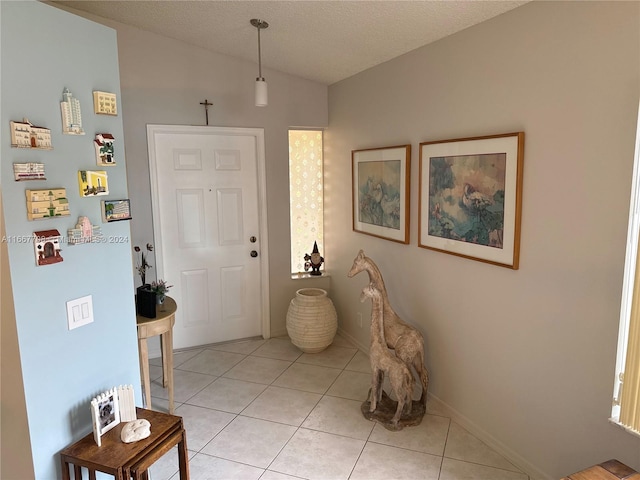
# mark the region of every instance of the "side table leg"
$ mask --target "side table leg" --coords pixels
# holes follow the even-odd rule
[[[165,339],[163,334],[161,334],[160,337],[161,352],[161,356],[163,375],[163,387],[167,389],[168,379],[168,367],[167,354],[166,352],[167,348]]]
[[[139,353],[140,369],[142,377],[145,396],[145,408],[150,409],[152,408],[151,402],[150,379],[149,367],[148,358],[148,349],[147,342],[146,338],[138,338]]]
[[[173,350],[172,327],[168,331],[161,335],[165,352],[165,357],[163,361],[163,366],[166,362],[167,375],[166,376],[168,386],[169,404],[169,413],[174,415],[174,393]]]
[[[180,480],[190,480],[189,466],[186,436],[186,432],[183,428],[182,433],[182,440],[178,444],[178,452],[179,466]]]
[[[65,458],[61,458],[61,466],[62,480],[70,480],[69,465],[70,464],[63,459]]]

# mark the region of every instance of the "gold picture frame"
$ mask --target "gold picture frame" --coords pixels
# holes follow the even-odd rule
[[[409,244],[410,207],[411,144],[394,146],[372,148],[352,151],[352,201],[353,231],[404,244]]]
[[[420,143],[419,204],[418,247],[442,252],[513,269],[518,269],[520,248],[524,146],[524,131],[504,134],[426,142]]]

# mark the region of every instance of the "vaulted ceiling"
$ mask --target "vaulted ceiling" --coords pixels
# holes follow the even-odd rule
[[[381,63],[501,14],[526,3],[529,0],[464,0],[393,0],[356,0],[296,0],[290,1],[252,0],[199,0],[144,1],[132,0],[56,0],[50,2],[93,14],[175,39],[201,48],[251,61],[257,61],[257,29],[250,24],[250,19],[256,18],[268,21],[269,27],[261,32],[263,68],[276,70],[326,84],[332,84]]]

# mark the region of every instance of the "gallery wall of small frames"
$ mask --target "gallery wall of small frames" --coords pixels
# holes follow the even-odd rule
[[[56,185],[42,186],[47,180],[44,160],[35,162],[13,163],[14,178],[15,182],[39,182],[38,188],[25,188],[25,203],[28,221],[43,221],[70,217],[72,210],[65,188]],[[39,266],[55,264],[64,261],[61,253],[63,244],[72,245],[103,242],[103,237],[100,225],[94,224],[89,216],[78,216],[76,222],[68,225],[66,239],[54,228],[44,228],[33,232],[35,263]],[[93,143],[95,157],[91,162],[99,168],[93,169],[89,168],[77,171],[78,191],[81,199],[109,195],[108,172],[104,167],[117,167],[114,145],[116,138],[110,132],[94,132],[93,137],[86,140]],[[46,151],[54,149],[50,127],[33,125],[25,116],[22,120],[10,121],[11,148],[41,150],[46,158]],[[82,122],[82,111],[80,102],[66,86],[62,92],[62,99],[60,103],[62,133],[66,135],[85,136]],[[105,223],[131,219],[130,210],[130,201],[127,199],[101,200],[99,209],[95,213],[95,219],[99,218]],[[93,90],[93,104],[94,114],[117,116],[117,94]]]

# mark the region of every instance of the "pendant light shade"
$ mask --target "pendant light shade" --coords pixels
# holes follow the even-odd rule
[[[268,96],[267,83],[264,78],[257,78],[255,84],[255,105],[259,107],[268,106]]]
[[[258,56],[259,72],[255,85],[255,105],[259,107],[268,106],[268,98],[267,83],[262,76],[261,67],[261,53],[260,30],[268,28],[269,24],[265,21],[258,19],[250,19],[250,24],[257,28],[258,34]]]

